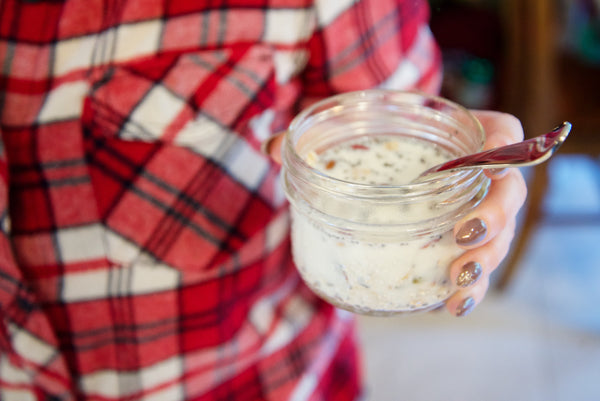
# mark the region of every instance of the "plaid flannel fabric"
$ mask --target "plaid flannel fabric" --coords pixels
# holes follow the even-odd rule
[[[287,215],[276,166],[259,151],[261,141],[286,125],[301,105],[338,92],[380,86],[436,91],[440,82],[440,57],[426,25],[428,14],[426,1],[374,0],[231,0],[227,1],[147,0],[3,0],[0,4],[0,126],[3,144],[0,162],[0,400],[352,400],[360,395],[360,370],[351,317],[316,298],[300,282],[290,258]]]

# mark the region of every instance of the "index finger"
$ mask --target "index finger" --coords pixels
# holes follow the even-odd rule
[[[484,145],[484,150],[515,143],[523,140],[524,136],[523,128],[519,119],[511,114],[496,111],[478,110],[470,110],[481,123],[486,134],[486,141]]]

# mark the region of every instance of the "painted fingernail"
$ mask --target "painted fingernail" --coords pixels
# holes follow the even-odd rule
[[[485,238],[487,231],[487,227],[484,221],[478,218],[475,218],[468,221],[461,227],[456,236],[456,240],[457,244],[464,246],[468,246],[475,245],[480,242]]]
[[[473,309],[475,305],[475,300],[471,297],[467,297],[469,298],[464,299],[462,303],[457,307],[456,312],[456,316],[459,317],[463,317],[468,315]]]
[[[456,283],[459,287],[467,287],[473,285],[480,278],[482,273],[482,269],[481,265],[477,262],[472,261],[465,264],[462,268],[460,273],[457,278]]]

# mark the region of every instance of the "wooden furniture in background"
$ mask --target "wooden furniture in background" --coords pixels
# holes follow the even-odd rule
[[[593,156],[600,162],[600,65],[591,65],[577,58],[563,43],[567,7],[584,0],[430,0],[432,7],[432,30],[445,54],[465,53],[488,60],[494,65],[493,100],[491,108],[511,113],[517,116],[522,122],[526,137],[532,137],[546,132],[566,119],[574,124],[572,133],[559,152]],[[504,289],[512,282],[539,224],[545,220],[544,205],[549,181],[548,168],[550,161],[528,171],[528,200],[522,211],[511,253],[494,276],[495,288]],[[566,216],[560,220],[563,224],[600,223],[600,216]],[[453,97],[454,93],[450,91],[441,94],[462,103],[461,99]],[[445,79],[453,78],[450,70]]]
[[[592,156],[600,164],[600,66],[589,64],[574,56],[561,45],[559,36],[564,23],[564,4],[557,0],[505,0],[502,4],[502,17],[507,38],[506,78],[502,108],[520,117],[527,137],[545,132],[565,119],[573,123],[572,133],[560,150],[560,154],[571,153]],[[500,289],[506,288],[512,281],[538,225],[544,220],[544,201],[548,185],[548,165],[551,161],[532,169],[529,184],[528,200],[523,212],[522,222],[516,236],[511,254],[501,269],[496,285]],[[569,224],[600,224],[600,215],[590,216],[575,216],[570,220],[566,217],[563,222]]]

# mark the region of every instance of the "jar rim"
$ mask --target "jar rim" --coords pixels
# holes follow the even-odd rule
[[[296,152],[291,133],[298,128],[313,114],[319,109],[328,110],[330,105],[350,104],[357,101],[375,99],[388,101],[420,98],[426,101],[423,105],[413,102],[402,103],[426,108],[436,104],[451,108],[459,112],[469,120],[479,137],[476,151],[480,151],[483,147],[485,140],[485,132],[479,120],[466,108],[448,99],[417,90],[403,91],[384,89],[370,89],[344,93],[325,98],[313,104],[302,111],[291,121],[285,135],[284,144],[284,151],[287,155],[283,159],[285,168],[292,172],[299,168],[310,172],[313,178],[317,177],[321,182],[320,187],[331,189],[332,185],[344,194],[359,198],[363,197],[374,198],[399,198],[424,196],[447,186],[461,186],[472,182],[485,173],[480,169],[473,169],[457,171],[447,174],[433,175],[429,178],[404,184],[374,184],[353,182],[333,177],[312,166]],[[292,160],[287,162],[287,156]]]

